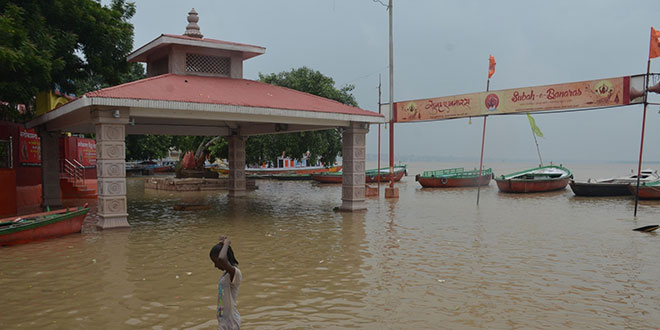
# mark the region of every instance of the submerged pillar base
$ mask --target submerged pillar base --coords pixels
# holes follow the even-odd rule
[[[365,185],[365,196],[369,197],[378,196],[379,194],[379,192],[378,187],[372,187],[368,185]]]
[[[127,220],[127,216],[110,216],[106,217],[99,215],[99,219],[96,225],[99,228],[104,229],[127,228],[131,227]]]
[[[365,184],[366,179],[365,170],[365,147],[366,135],[368,131],[368,123],[363,123],[351,122],[350,126],[343,129],[342,136],[342,161],[343,165],[342,172],[342,204],[339,210],[344,211],[356,211],[366,209],[365,196],[365,192],[368,188]]]
[[[234,189],[230,189],[228,193],[228,196],[231,197],[242,197],[247,195],[247,190],[243,189],[244,190]]]
[[[399,198],[399,189],[396,187],[386,187],[385,190],[385,198]]]
[[[246,154],[245,150],[247,138],[236,134],[228,137],[228,161],[229,165],[228,182],[228,197],[241,197],[247,195],[246,186],[246,180],[245,171],[246,159],[245,161]]]
[[[334,209],[337,211],[352,212],[359,211],[363,211],[367,210],[366,203],[363,201],[365,200],[359,201],[343,200],[342,203],[341,207]]]
[[[105,229],[130,227],[127,218],[128,214],[127,210],[125,156],[126,152],[125,143],[125,128],[129,120],[129,109],[113,109],[111,110],[97,110],[92,112],[92,116],[95,126],[97,153],[97,161],[96,168],[97,172],[98,200],[97,210],[98,218],[97,227]]]

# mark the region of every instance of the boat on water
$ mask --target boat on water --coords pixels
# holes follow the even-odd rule
[[[525,170],[505,175],[494,177],[500,191],[507,193],[523,193],[544,192],[565,189],[569,181],[573,176],[570,171],[562,166],[550,165]]]
[[[299,180],[312,179],[308,175],[320,173],[333,173],[341,171],[342,167],[341,165],[335,165],[328,167],[320,163],[312,166],[307,164],[306,160],[302,161],[293,160],[288,158],[280,159],[278,157],[278,161],[275,165],[275,167],[269,167],[265,164],[259,167],[245,167],[245,173],[246,177],[252,178],[267,179],[271,178],[278,179],[286,179],[288,176],[294,180],[299,179]],[[223,174],[228,174],[229,170],[228,166],[225,164],[215,166],[209,166],[208,168],[213,171]]]
[[[305,174],[328,173],[332,173],[341,171],[342,167],[341,165],[336,165],[331,167],[319,166],[299,167],[277,168],[245,168],[246,176],[251,176],[263,178],[279,175],[300,175]],[[230,168],[224,167],[210,167],[211,170],[223,174],[228,174]]]
[[[147,160],[145,161],[140,161],[126,162],[126,170],[127,174],[132,176],[139,175],[153,175],[154,173],[158,173],[173,172],[175,167],[176,162],[171,160],[157,161]]]
[[[168,160],[157,161],[156,163],[153,167],[153,171],[157,173],[170,172],[174,172],[176,163],[176,161]]]
[[[297,167],[269,168],[246,168],[245,170],[246,176],[257,176],[267,178],[271,176],[280,175],[295,175],[306,174],[329,173],[335,173],[341,171],[342,167],[341,165],[338,165],[330,167],[326,167],[322,165],[317,166]]]
[[[569,184],[571,188],[576,196],[622,196],[631,195],[631,191],[628,185],[636,185],[638,176],[637,173],[622,177],[594,180],[580,181],[570,180]],[[660,177],[656,170],[644,169],[639,177],[640,184],[660,181]]]
[[[83,207],[69,208],[46,212],[36,213],[8,218],[0,219],[0,246],[22,244],[45,239],[57,237],[80,232],[82,227],[82,223],[89,210],[86,203]]]
[[[655,200],[660,199],[660,181],[655,181],[653,182],[640,183],[638,190],[636,184],[634,183],[628,184],[628,189],[632,195],[636,195],[638,191],[638,198],[641,199]]]
[[[373,183],[378,182],[379,178],[381,182],[388,182],[390,179],[390,173],[389,166],[385,168],[375,169],[370,169],[365,172],[365,183]],[[325,173],[313,174],[311,175],[312,179],[318,182],[323,183],[342,183],[342,172],[335,172],[333,173]],[[393,167],[394,177],[394,181],[397,182],[401,180],[404,175],[407,175],[407,165],[398,165]]]
[[[465,187],[484,186],[488,185],[493,177],[493,173],[491,168],[481,170],[481,177],[479,174],[479,170],[475,169],[476,170],[467,171],[463,168],[451,168],[449,169],[445,169],[430,171],[424,171],[421,175],[419,174],[415,176],[415,180],[421,184],[425,188],[438,188],[461,187]]]
[[[270,178],[283,181],[297,181],[312,180],[312,174],[279,174],[277,175],[272,175]]]

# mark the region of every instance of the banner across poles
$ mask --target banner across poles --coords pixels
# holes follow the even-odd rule
[[[394,102],[394,121],[398,123],[405,122],[428,121],[492,115],[557,110],[619,106],[643,103],[644,75],[638,76],[628,76],[559,84],[518,88],[441,97]]]

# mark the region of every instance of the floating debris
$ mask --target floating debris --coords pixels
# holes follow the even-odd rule
[[[659,227],[660,229],[660,225],[648,225],[646,226],[645,226],[633,229],[633,231],[650,232],[657,230]]]

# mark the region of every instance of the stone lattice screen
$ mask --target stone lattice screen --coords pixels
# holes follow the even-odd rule
[[[196,54],[186,54],[186,72],[200,73],[215,74],[220,75],[229,76],[230,72],[230,58],[226,57],[202,55]]]

